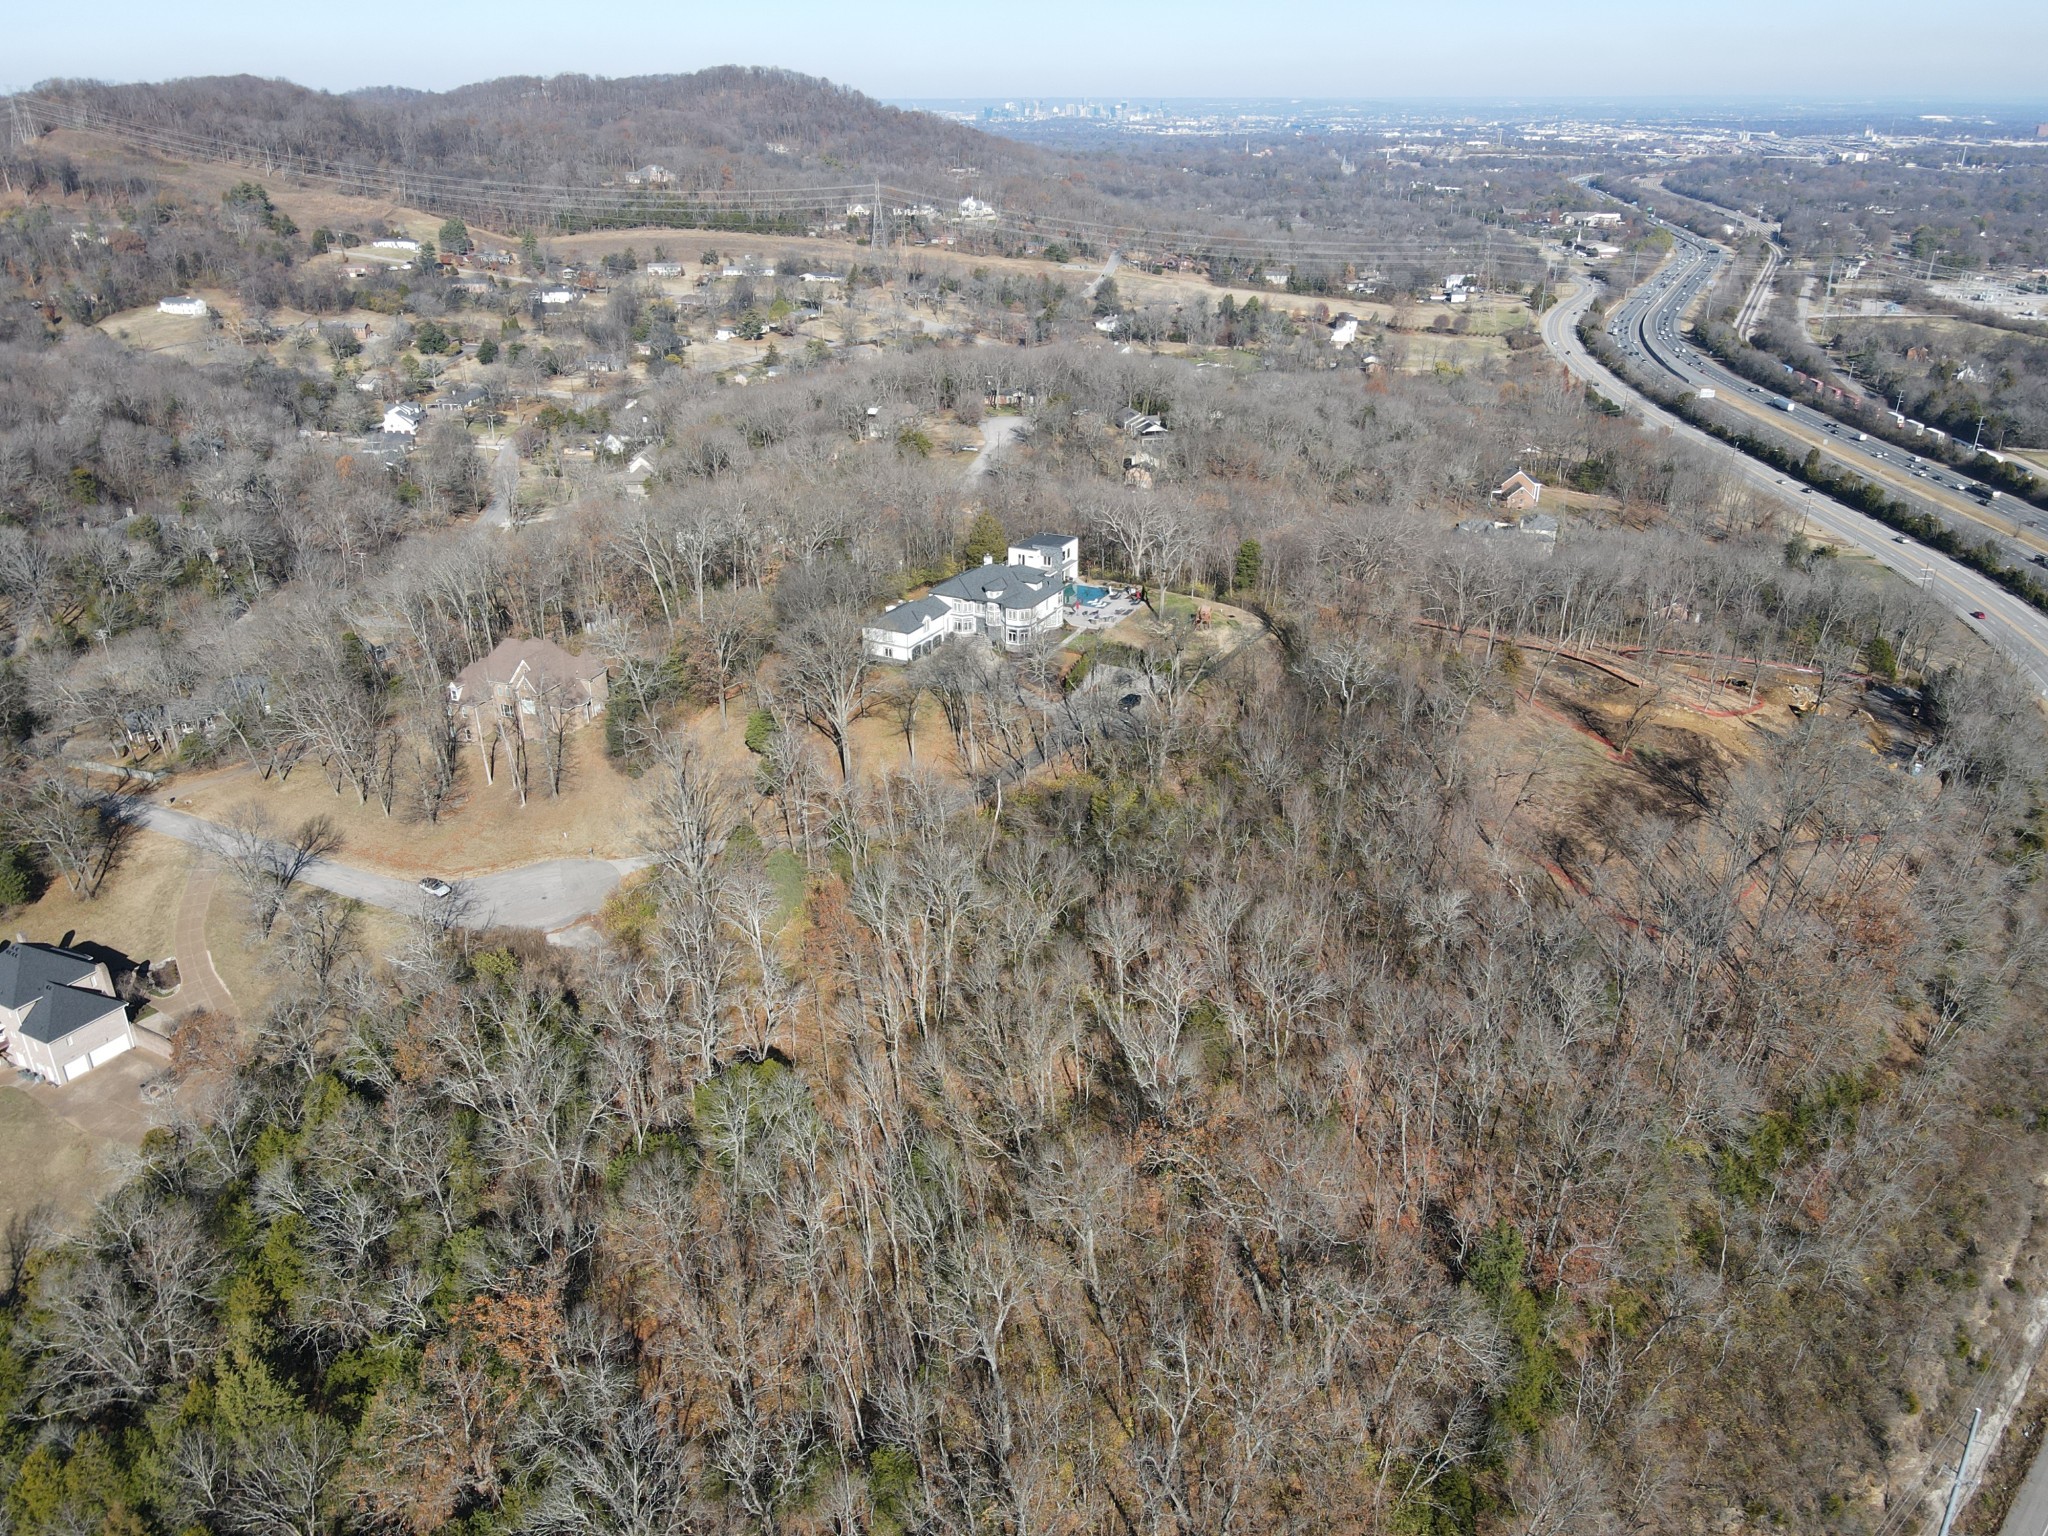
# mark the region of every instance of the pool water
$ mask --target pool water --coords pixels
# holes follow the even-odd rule
[[[1077,605],[1084,605],[1108,596],[1108,589],[1104,587],[1077,583],[1070,587],[1070,600]]]

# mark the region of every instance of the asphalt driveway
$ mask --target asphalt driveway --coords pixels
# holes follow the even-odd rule
[[[517,926],[549,932],[569,926],[599,911],[625,874],[646,866],[644,859],[606,860],[552,859],[463,880],[458,886],[464,912],[461,922],[467,927]],[[329,858],[312,863],[301,876],[302,882],[394,912],[413,916],[434,902],[413,880],[375,872]],[[137,822],[148,829],[211,852],[217,847],[218,830],[203,818],[146,801],[131,804]]]

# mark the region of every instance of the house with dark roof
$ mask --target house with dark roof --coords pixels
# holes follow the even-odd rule
[[[984,564],[934,585],[929,596],[945,601],[951,610],[951,632],[955,635],[979,635],[1006,649],[1021,649],[1038,634],[1061,627],[1065,579],[1060,573],[1018,564],[995,565],[989,556]]]
[[[936,595],[913,601],[893,604],[863,626],[864,649],[872,659],[906,664],[929,652],[946,639],[952,631],[952,607]]]
[[[999,565],[988,555],[982,565],[935,584],[924,599],[892,605],[863,626],[864,648],[872,659],[905,663],[927,653],[948,637],[979,636],[1006,650],[1021,650],[1038,635],[1062,627],[1065,590],[1079,575],[1079,539],[1072,535],[1042,534],[1008,545],[1006,562]]]
[[[9,1063],[59,1085],[71,1081],[135,1047],[136,1042],[125,1003],[116,995],[107,966],[87,953],[19,940],[0,949],[0,1052]]]
[[[1543,485],[1518,467],[1491,495],[1505,510],[1526,510],[1539,506]]]
[[[600,658],[574,655],[552,641],[541,639],[508,639],[499,643],[488,655],[461,670],[449,684],[449,706],[464,737],[481,741],[495,739],[502,723],[516,721],[521,735],[540,736],[566,715],[582,725],[603,712],[608,696],[608,668]]]

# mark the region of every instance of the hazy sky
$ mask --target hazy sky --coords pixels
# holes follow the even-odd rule
[[[1034,0],[1000,5],[906,0],[752,3],[671,0],[584,7],[526,0],[354,6],[247,0],[98,0],[87,6],[23,0],[0,47],[0,90],[59,75],[124,80],[248,72],[338,90],[379,83],[438,88],[509,74],[681,72],[720,63],[774,64],[828,77],[880,97],[1309,95],[1354,98],[1764,95],[1797,99],[2048,100],[2048,5],[2038,0],[1986,0],[1962,13],[1894,0],[1848,6],[1815,0],[1555,0],[1473,0],[1441,5],[1365,0],[1294,0],[1252,5],[1205,0],[1142,7],[1080,0]]]

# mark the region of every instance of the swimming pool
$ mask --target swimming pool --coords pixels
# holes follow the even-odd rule
[[[1070,601],[1078,605],[1084,605],[1098,600],[1108,595],[1108,589],[1104,587],[1075,583],[1069,587]]]

